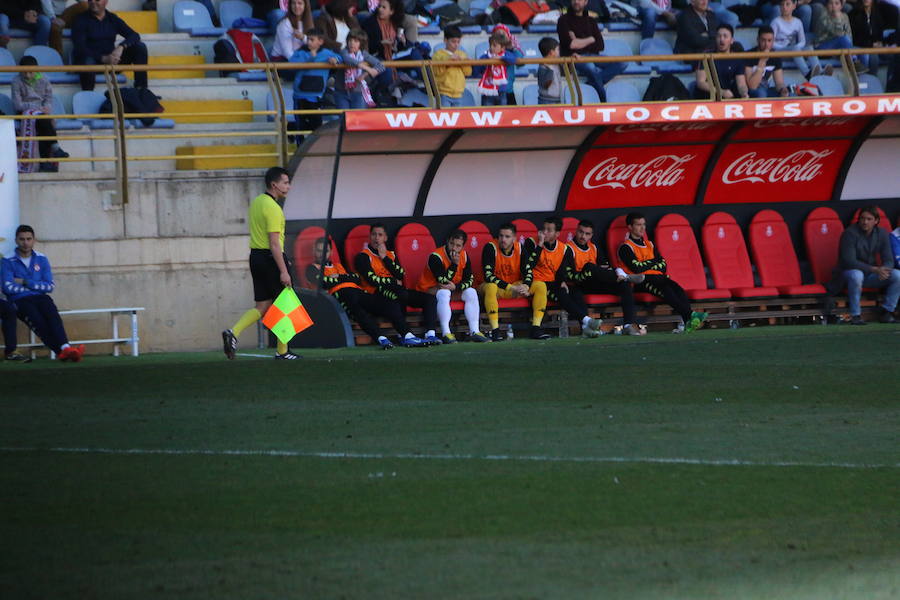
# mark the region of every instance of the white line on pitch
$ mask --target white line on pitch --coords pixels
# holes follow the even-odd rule
[[[236,353],[236,356],[247,357],[267,358],[271,358],[274,356],[272,355],[255,354],[251,353]]]
[[[0,447],[0,452],[46,452],[124,455],[177,455],[226,456],[258,456],[336,459],[390,459],[413,460],[465,460],[531,462],[608,463],[636,463],[717,466],[782,467],[839,468],[854,469],[899,468],[900,463],[888,464],[872,464],[837,462],[761,461],[734,459],[700,459],[672,457],[565,457],[534,455],[514,455],[492,454],[484,455],[464,454],[389,453],[333,452],[310,452],[291,450],[246,450],[170,449],[62,447],[47,448],[31,447]]]

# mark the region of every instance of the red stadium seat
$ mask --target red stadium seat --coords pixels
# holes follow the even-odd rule
[[[306,269],[314,260],[314,242],[325,235],[325,230],[317,226],[309,226],[298,234],[295,240],[293,253],[295,270],[301,287],[312,289],[316,288],[311,282],[307,281],[306,274]],[[340,257],[333,239],[332,241],[332,262],[336,263],[340,263]]]
[[[580,220],[573,217],[565,217],[563,220],[563,227],[559,238],[563,243],[567,243],[573,240],[579,221]]]
[[[477,288],[483,281],[482,256],[482,248],[493,239],[489,229],[482,222],[475,220],[469,220],[458,227],[467,234],[468,238],[464,248],[467,254],[472,270],[474,277],[474,283]]]
[[[760,277],[762,285],[776,287],[782,295],[795,296],[825,293],[825,288],[819,284],[803,285],[799,265],[787,225],[781,215],[773,210],[765,209],[756,214],[752,220],[748,231],[753,259]]]
[[[730,291],[722,289],[708,289],[704,267],[695,235],[688,221],[684,216],[672,213],[664,216],[655,227],[655,241],[660,253],[666,259],[667,274],[684,288],[690,298],[695,300],[716,299],[727,299],[731,297]]]
[[[627,226],[625,220],[625,215],[620,215],[611,222],[606,233],[606,244],[607,252],[610,263],[613,267],[622,267],[618,257],[618,249],[625,239],[627,235]]]
[[[532,238],[536,243],[537,237],[537,228],[531,221],[524,219],[516,219],[511,222],[517,227],[517,239],[520,243],[524,244],[525,239]]]
[[[833,269],[837,263],[840,238],[844,230],[844,226],[836,212],[828,207],[819,207],[810,212],[803,224],[806,253],[809,258],[815,281],[820,284],[824,284],[830,281]]]
[[[427,227],[418,223],[409,223],[400,228],[394,239],[394,246],[398,259],[405,271],[404,286],[410,289],[414,288],[420,276],[427,264],[428,258],[436,248],[435,241]]]
[[[709,267],[716,287],[730,290],[735,298],[747,298],[780,295],[776,287],[755,287],[751,265],[744,238],[740,228],[732,216],[723,212],[716,212],[708,217],[702,228],[702,237],[705,262]]]
[[[362,224],[354,227],[346,236],[344,242],[344,251],[345,267],[351,271],[356,271],[353,267],[355,258],[359,253],[363,251],[368,242],[370,230],[370,225],[366,224]]]
[[[878,224],[890,234],[892,230],[890,222],[886,214],[882,208],[878,206],[878,211],[880,219]],[[859,214],[862,209],[857,209],[854,213],[851,219],[850,223],[853,224],[857,222],[859,218]]]

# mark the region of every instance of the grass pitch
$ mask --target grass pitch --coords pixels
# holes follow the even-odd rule
[[[89,358],[82,364],[0,364],[0,507],[0,598],[351,598],[876,599],[900,597],[900,327],[871,325],[864,328],[808,326],[698,332],[692,335],[529,341],[382,352],[369,348],[306,352],[298,364],[246,357],[228,363],[219,353]]]

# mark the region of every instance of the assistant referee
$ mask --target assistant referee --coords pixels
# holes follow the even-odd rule
[[[237,348],[237,339],[244,330],[263,316],[284,288],[293,286],[288,267],[289,261],[283,250],[285,234],[285,216],[279,201],[285,199],[291,187],[289,172],[280,167],[271,167],[265,174],[266,191],[252,200],[249,209],[250,257],[249,264],[253,283],[255,307],[247,311],[233,327],[222,332],[224,352],[228,359],[234,359]],[[288,351],[287,345],[279,341],[274,358],[281,360],[295,360],[301,357]]]

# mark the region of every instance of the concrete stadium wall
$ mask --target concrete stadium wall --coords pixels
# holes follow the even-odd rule
[[[146,311],[140,315],[141,351],[190,351],[216,349],[220,344],[219,332],[252,304],[252,288],[247,267],[246,211],[250,199],[262,190],[262,173],[253,169],[236,171],[147,173],[129,178],[129,202],[123,206],[116,194],[113,173],[78,174],[77,179],[60,179],[65,174],[33,175],[20,182],[21,221],[35,227],[39,250],[50,258],[57,284],[54,298],[61,309],[145,306]],[[73,317],[66,322],[72,339],[109,337],[108,317]],[[246,332],[244,343],[248,346],[256,342],[252,332]],[[107,352],[109,347],[91,346],[88,352]],[[20,340],[25,333],[20,326]]]

